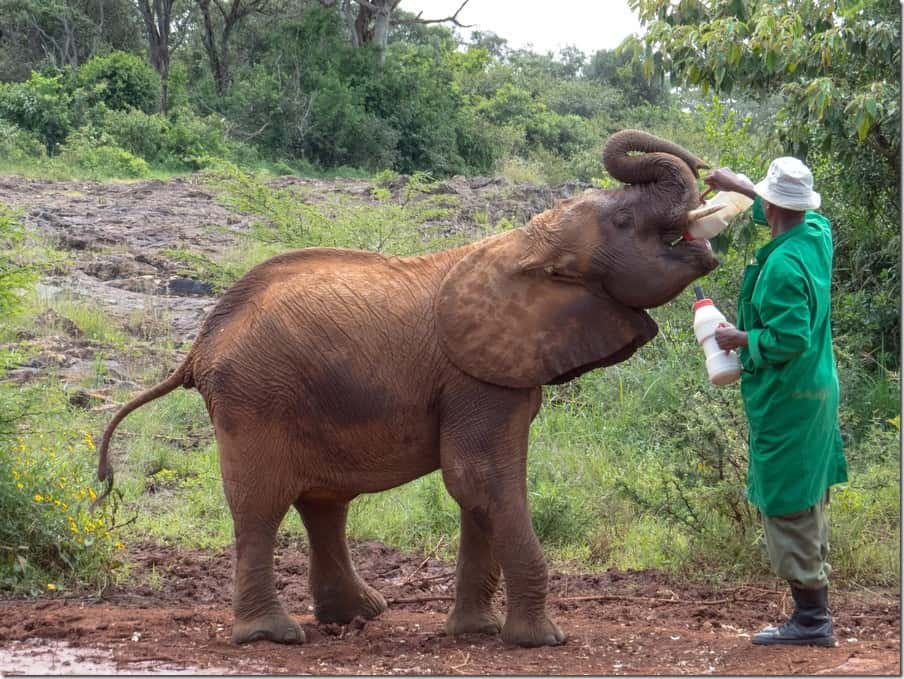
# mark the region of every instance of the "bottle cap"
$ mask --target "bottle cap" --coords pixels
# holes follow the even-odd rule
[[[697,311],[701,307],[714,305],[713,301],[709,298],[704,298],[696,300],[693,306],[693,311]]]

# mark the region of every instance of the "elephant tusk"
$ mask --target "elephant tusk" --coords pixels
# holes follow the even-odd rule
[[[688,215],[688,222],[691,223],[696,221],[721,210],[728,206],[725,204],[721,204],[719,205],[707,206],[698,208],[689,212]]]

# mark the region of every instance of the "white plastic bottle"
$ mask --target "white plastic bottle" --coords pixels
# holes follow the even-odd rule
[[[748,209],[754,201],[744,194],[730,191],[717,192],[713,197],[706,201],[702,207],[723,206],[723,208],[690,224],[686,233],[693,239],[710,239],[722,232],[735,216]],[[745,179],[744,175],[738,175]]]
[[[693,306],[694,316],[694,331],[697,341],[703,348],[706,358],[705,364],[709,380],[714,385],[721,386],[733,383],[739,379],[741,368],[737,354],[733,350],[728,352],[719,348],[714,335],[720,323],[724,323],[727,319],[715,306],[711,299],[704,297],[699,287],[694,287],[698,297]]]

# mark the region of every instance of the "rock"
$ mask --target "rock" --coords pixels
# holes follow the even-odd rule
[[[52,309],[47,309],[35,318],[36,324],[46,327],[59,329],[67,335],[74,338],[81,338],[83,333],[76,323]]]
[[[111,255],[88,263],[82,268],[86,273],[102,281],[126,278],[144,274],[156,274],[156,269],[150,264],[137,261],[137,258],[127,255]]]
[[[213,290],[213,285],[209,283],[189,278],[181,277],[172,277],[167,284],[167,293],[180,296],[207,296],[212,294]]]

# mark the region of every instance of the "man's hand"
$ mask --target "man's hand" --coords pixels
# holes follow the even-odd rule
[[[703,180],[709,187],[708,195],[712,191],[732,191],[740,193],[751,198],[755,198],[754,186],[750,181],[745,178],[739,176],[726,166],[718,169],[706,176]]]
[[[718,346],[726,352],[736,348],[748,346],[748,336],[746,332],[738,330],[732,325],[723,322],[716,330],[714,335]]]

